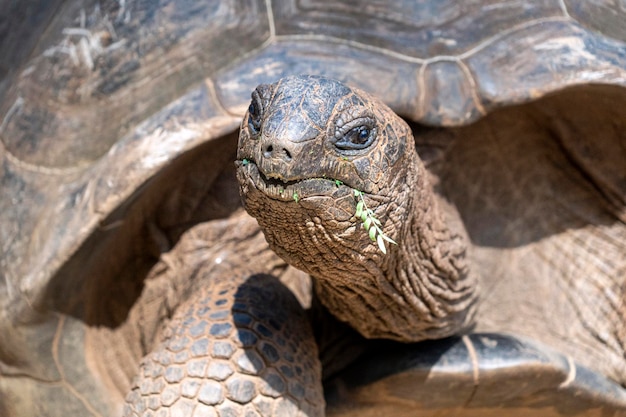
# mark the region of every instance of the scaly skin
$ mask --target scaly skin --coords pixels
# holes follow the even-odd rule
[[[467,267],[465,242],[461,235],[450,230],[427,179],[427,172],[416,154],[413,137],[407,125],[385,105],[365,93],[324,78],[302,76],[286,78],[271,86],[261,85],[253,94],[253,100],[240,132],[237,173],[245,206],[248,212],[257,219],[272,249],[291,264],[311,274],[318,282],[318,295],[331,312],[367,337],[412,341],[442,337],[461,332],[472,324],[476,295],[475,279]],[[363,191],[366,204],[380,221],[383,232],[399,244],[387,246],[388,254],[383,254],[355,217],[354,190]]]
[[[233,216],[225,222],[221,235],[226,244],[218,247],[204,247],[205,229],[199,227],[198,234],[192,234],[175,249],[172,255],[173,263],[183,263],[184,268],[173,267],[173,273],[186,274],[185,279],[193,283],[187,296],[166,326],[160,340],[143,359],[128,395],[123,413],[124,417],[175,416],[195,417],[240,415],[251,416],[321,416],[325,412],[321,381],[321,366],[314,337],[307,315],[290,290],[271,274],[274,260],[282,263],[264,244],[254,220],[246,216]],[[241,248],[234,242],[243,237],[250,243],[249,247]],[[234,262],[241,266],[235,269]]]

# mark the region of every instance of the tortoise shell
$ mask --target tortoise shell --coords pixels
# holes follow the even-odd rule
[[[88,351],[92,329],[104,327],[113,332],[134,319],[133,307],[141,299],[147,273],[193,224],[226,218],[240,207],[231,174],[236,142],[234,136],[255,86],[292,74],[319,74],[334,78],[376,95],[407,120],[430,126],[461,126],[475,122],[496,109],[536,101],[547,95],[573,96],[572,106],[593,106],[605,95],[606,123],[615,123],[626,104],[626,10],[605,1],[544,0],[530,3],[487,1],[392,2],[254,1],[53,1],[1,2],[0,53],[5,58],[0,69],[0,270],[0,331],[4,334],[1,352],[0,391],[7,397],[28,390],[28,402],[43,402],[53,394],[48,382],[60,381],[73,387],[51,404],[48,414],[89,411],[109,415],[119,398],[104,396],[116,382],[103,382],[90,375],[93,356]],[[625,409],[626,395],[621,387],[595,373],[564,391],[559,388],[574,368],[559,356],[511,336],[495,335],[505,348],[486,354],[486,367],[450,353],[467,345],[467,339],[439,342],[448,346],[436,362],[415,361],[416,351],[428,358],[443,350],[440,344],[392,347],[347,372],[339,379],[355,404],[381,410],[409,394],[401,390],[406,380],[422,383],[424,377],[412,377],[412,369],[436,369],[440,361],[455,366],[445,384],[449,392],[478,369],[506,368],[505,352],[535,352],[560,371],[541,394],[482,394],[469,382],[471,394],[453,405],[448,394],[410,399],[426,408],[466,407],[469,414],[478,396],[483,407],[535,407],[568,414],[567,402],[576,397],[582,408]],[[612,182],[617,196],[626,196],[626,173]],[[20,400],[14,406],[4,405],[8,416],[29,409]],[[368,394],[379,384],[392,397]],[[135,345],[130,355],[135,363],[145,352]],[[530,373],[545,381],[549,372]],[[493,336],[476,335],[479,344]],[[196,195],[205,195],[200,209]],[[520,385],[533,380],[522,375]]]

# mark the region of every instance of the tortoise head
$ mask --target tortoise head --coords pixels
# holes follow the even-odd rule
[[[384,104],[365,93],[327,78],[301,76],[282,79],[274,85],[261,85],[252,93],[252,101],[241,127],[238,151],[237,172],[242,198],[247,211],[256,218],[273,250],[286,261],[317,278],[316,288],[322,302],[340,319],[349,323],[367,337],[383,337],[406,341],[450,335],[471,323],[475,297],[473,284],[466,267],[464,242],[448,229],[440,214],[424,168],[416,153],[412,134],[407,124]],[[392,239],[399,245],[388,245]]]
[[[415,159],[414,144],[409,127],[384,104],[366,93],[346,86],[338,81],[316,76],[298,76],[285,78],[272,85],[260,85],[252,94],[252,100],[241,127],[238,151],[238,176],[246,209],[258,220],[274,250],[286,259],[311,273],[315,273],[324,257],[330,261],[353,259],[367,253],[378,256],[378,249],[355,216],[357,201],[354,191],[363,193],[366,206],[379,221],[386,235],[399,236],[409,198],[407,177]],[[328,242],[331,249],[317,249],[320,253],[315,254],[314,242]],[[303,245],[311,250],[302,250]]]

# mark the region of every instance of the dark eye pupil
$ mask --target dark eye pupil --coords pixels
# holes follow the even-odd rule
[[[359,134],[359,138],[362,144],[363,143],[368,139],[370,132],[368,128],[364,127],[362,128],[360,128]]]
[[[362,145],[362,144],[366,143],[369,138],[371,132],[370,128],[365,126],[361,126],[351,130],[346,137],[348,140],[354,144]]]
[[[376,134],[375,128],[366,125],[362,125],[353,128],[344,133],[335,143],[336,147],[342,150],[357,150],[364,149],[372,143]]]

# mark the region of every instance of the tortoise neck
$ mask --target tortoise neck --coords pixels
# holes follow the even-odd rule
[[[450,336],[471,326],[476,303],[476,282],[468,267],[466,258],[467,246],[462,232],[455,232],[448,223],[451,216],[443,211],[428,181],[425,169],[419,159],[415,158],[415,165],[409,168],[406,184],[411,184],[412,193],[406,200],[404,215],[396,220],[398,245],[389,246],[389,254],[380,257],[377,268],[367,268],[367,276],[352,277],[348,284],[333,277],[321,278],[318,292],[331,311],[369,338],[388,338],[408,342]],[[350,286],[352,296],[346,294],[346,286]],[[354,298],[349,303],[349,309],[345,306],[347,298]]]
[[[404,314],[413,315],[420,323],[410,323],[406,328],[407,338],[418,329],[420,338],[438,338],[457,333],[472,324],[476,301],[476,280],[468,265],[467,252],[467,243],[460,220],[456,219],[457,213],[444,210],[428,181],[424,166],[419,162],[419,170],[414,181],[416,187],[405,234],[397,254],[386,271],[386,278],[403,296],[408,308]],[[450,227],[453,222],[458,223],[460,228]]]

